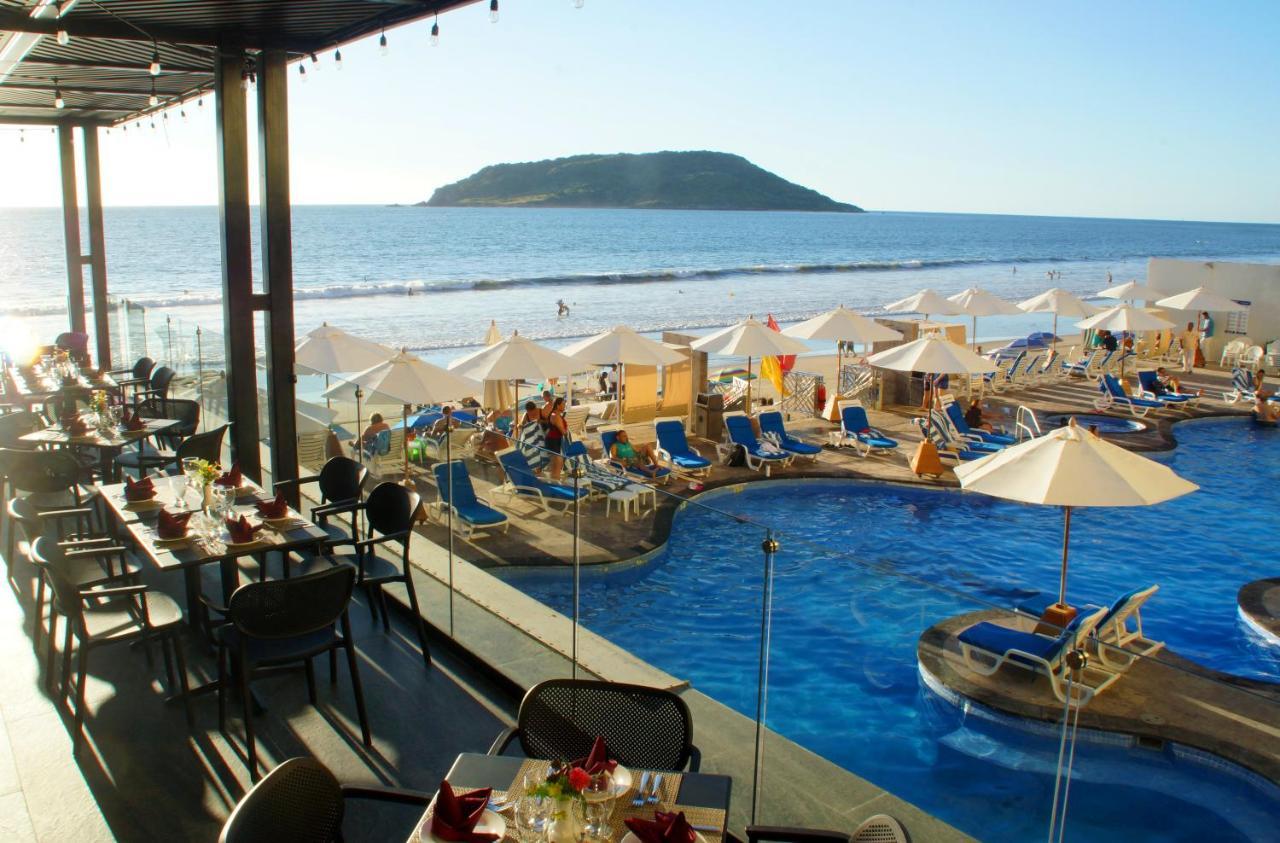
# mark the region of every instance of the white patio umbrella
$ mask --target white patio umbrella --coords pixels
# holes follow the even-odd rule
[[[841,305],[834,309],[783,330],[784,335],[801,339],[837,341],[836,395],[840,390],[840,373],[842,369],[842,358],[843,342],[873,343],[879,341],[890,341],[902,339],[901,333]]]
[[[1083,300],[1068,291],[1058,288],[1053,288],[1043,293],[1018,303],[1017,308],[1026,313],[1045,312],[1053,314],[1053,350],[1056,351],[1057,333],[1057,324],[1059,316],[1081,318],[1098,314],[1102,309]]]
[[[562,350],[563,354],[583,364],[593,365],[617,363],[621,369],[618,399],[618,418],[622,419],[623,391],[625,380],[625,366],[630,364],[648,366],[673,365],[686,359],[684,354],[662,343],[645,337],[625,325],[619,325],[614,328],[570,345]]]
[[[415,404],[434,404],[470,397],[480,393],[483,388],[480,383],[425,361],[403,349],[390,359],[379,363],[353,376],[350,381],[376,394],[393,400],[402,405],[402,420],[406,434],[408,430],[407,419],[409,406]],[[407,436],[403,445],[405,458],[404,481],[409,483]]]
[[[501,410],[507,410],[512,403],[508,382],[504,380],[485,380],[482,402],[486,408]],[[496,324],[496,320],[492,320],[484,338],[485,347],[493,346],[502,341],[502,335]]]
[[[1034,439],[1007,447],[986,457],[956,466],[954,470],[962,488],[1001,498],[1035,504],[1061,506],[1065,510],[1058,610],[1065,609],[1071,512],[1074,507],[1087,506],[1119,507],[1152,505],[1196,491],[1198,486],[1175,474],[1170,468],[1082,430],[1073,417],[1067,425]]]
[[[519,380],[524,379],[540,379],[558,377],[572,370],[575,361],[560,352],[538,344],[513,332],[511,336],[495,344],[467,355],[450,363],[448,369],[458,375],[476,380],[517,380],[513,410],[513,421],[519,421]]]
[[[1134,280],[1109,287],[1097,293],[1099,297],[1133,302],[1140,301],[1151,301],[1165,296],[1165,292],[1140,283]]]
[[[924,289],[908,297],[883,306],[884,312],[895,313],[921,313],[926,322],[930,314],[945,315],[963,315],[963,311],[953,302],[931,289]]]
[[[331,399],[328,393],[331,375],[340,376],[344,373],[359,372],[390,358],[395,354],[394,350],[378,343],[355,336],[341,329],[324,323],[306,334],[295,347],[295,365],[325,375],[326,395],[326,407]],[[356,436],[360,437],[363,393],[357,387],[354,391],[356,407]]]
[[[1092,317],[1076,323],[1077,328],[1129,332],[1160,330],[1173,327],[1173,323],[1144,309],[1127,303],[1123,303],[1108,309]],[[1120,376],[1123,378],[1126,358],[1122,353]]]
[[[1183,311],[1230,312],[1247,310],[1248,306],[1222,295],[1209,290],[1202,286],[1182,293],[1157,300],[1156,305],[1167,309]]]
[[[728,356],[745,356],[747,360],[747,385],[745,406],[749,414],[751,408],[751,396],[750,379],[753,357],[782,356],[807,352],[810,348],[800,340],[773,330],[753,318],[749,318],[694,341],[690,345],[695,350]]]
[[[1017,305],[980,288],[972,287],[947,298],[972,318],[971,346],[976,350],[976,323],[978,317],[1001,315],[1015,315],[1023,313]]]
[[[302,400],[295,400],[296,430],[297,434],[310,433],[317,433],[327,431],[337,415],[336,411],[330,408]],[[267,391],[259,388],[259,420],[260,430],[267,430]]]

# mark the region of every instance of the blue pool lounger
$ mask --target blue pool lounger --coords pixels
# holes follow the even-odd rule
[[[950,459],[956,461],[967,461],[979,459],[990,455],[992,451],[976,451],[965,446],[969,443],[959,443],[953,438],[949,436],[945,428],[935,424],[930,424],[926,418],[913,418],[909,421],[920,429],[922,434],[931,440],[936,447],[940,459]]]
[[[795,457],[790,453],[765,447],[756,437],[749,417],[740,411],[724,413],[723,419],[729,443],[743,448],[747,467],[754,470],[762,471],[768,478],[772,465],[788,466]]]
[[[1016,439],[1011,436],[975,429],[969,426],[959,405],[952,397],[947,396],[943,398],[944,408],[955,430],[964,438],[971,439],[976,438],[981,441],[997,445],[1010,445],[1016,443]]]
[[[1140,418],[1145,416],[1151,409],[1163,409],[1166,405],[1162,402],[1139,397],[1131,397],[1125,394],[1117,378],[1110,374],[1105,374],[1099,379],[1098,386],[1100,396],[1094,400],[1094,407],[1100,411],[1104,411],[1116,406],[1127,409],[1132,416]]]
[[[1082,612],[1056,637],[1044,636],[983,621],[962,631],[957,635],[966,667],[984,676],[993,675],[1007,664],[1042,673],[1048,677],[1054,696],[1061,702],[1083,706],[1117,680],[1122,674],[1090,665],[1081,670],[1079,678],[1068,683],[1068,670],[1062,659],[1071,650],[1083,647],[1108,611],[1105,607],[1088,613]]]
[[[438,463],[432,467],[442,505],[452,509],[467,538],[474,538],[476,531],[494,529],[500,526],[505,534],[510,524],[507,516],[478,499],[465,464],[460,459],[445,463]],[[452,477],[452,490],[450,490],[450,477]]]
[[[1150,656],[1164,647],[1164,643],[1145,637],[1142,626],[1141,609],[1160,587],[1156,584],[1145,588],[1135,589],[1121,596],[1109,607],[1087,604],[1084,608],[1091,611],[1106,607],[1106,612],[1097,625],[1096,636],[1097,654],[1103,665],[1114,670],[1126,670],[1139,658]],[[1056,603],[1056,594],[1045,592],[1018,603],[1018,610],[1034,617],[1040,618],[1050,605]]]
[[[841,429],[836,440],[838,445],[851,445],[860,456],[865,457],[874,452],[890,452],[896,450],[899,443],[871,426],[865,410],[858,401],[843,401],[838,404],[840,411]]]
[[[782,412],[775,410],[759,412],[756,417],[763,435],[784,450],[798,456],[803,456],[815,460],[822,450],[821,446],[809,443],[790,435],[786,429]]]
[[[622,430],[622,426],[613,426],[599,428],[604,457],[615,470],[632,476],[640,480],[665,484],[670,482],[672,470],[666,467],[660,467],[652,474],[633,467],[628,467],[611,459],[612,449],[617,437],[618,432]]]
[[[1166,391],[1160,392],[1156,391],[1158,376],[1156,370],[1142,370],[1137,373],[1140,388],[1139,397],[1160,401],[1167,406],[1179,409],[1188,410],[1198,404],[1200,395],[1192,393],[1172,392]]]
[[[505,482],[493,490],[492,495],[507,495],[509,500],[519,496],[534,499],[545,512],[550,512],[552,505],[561,506],[563,512],[568,513],[575,500],[589,496],[589,489],[580,488],[576,495],[573,487],[544,481],[536,475],[522,452],[517,448],[508,448],[494,453],[505,475]]]
[[[657,450],[659,457],[669,462],[677,471],[685,474],[705,476],[710,474],[712,462],[700,455],[689,446],[683,421],[678,418],[655,418],[654,423],[657,442]]]

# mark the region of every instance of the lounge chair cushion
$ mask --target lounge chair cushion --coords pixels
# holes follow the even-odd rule
[[[990,622],[981,622],[959,633],[958,637],[961,642],[990,653],[1001,655],[1011,650],[1017,650],[1035,655],[1050,662],[1060,647],[1060,638],[1053,638],[1013,629]],[[1027,659],[1018,659],[1026,664]]]

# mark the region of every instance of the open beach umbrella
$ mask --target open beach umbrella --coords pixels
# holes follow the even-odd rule
[[[519,421],[519,381],[523,379],[538,380],[562,376],[565,372],[571,372],[576,362],[560,352],[538,344],[513,332],[511,336],[492,345],[451,362],[448,369],[456,374],[476,380],[513,380],[517,382],[513,410],[513,420]]]
[[[330,376],[361,371],[393,356],[395,352],[389,347],[353,335],[324,321],[320,326],[307,333],[295,346],[295,366],[325,375],[326,395],[326,407],[330,400],[328,393]],[[356,407],[356,436],[360,435],[363,392],[358,387],[354,392]]]
[[[376,394],[402,404],[402,421],[407,429],[408,406],[415,404],[435,404],[473,396],[483,391],[480,383],[425,361],[403,349],[391,359],[381,362],[353,376],[350,381]],[[405,458],[404,481],[409,484],[407,436],[403,445]]]
[[[920,372],[937,375],[946,374],[979,374],[993,372],[998,368],[993,361],[981,356],[962,346],[938,336],[928,336],[872,355],[867,359],[870,365],[895,371]]]
[[[511,394],[507,380],[484,380],[484,391],[482,402],[484,407],[501,411],[509,409],[512,403]],[[496,320],[492,320],[484,338],[484,346],[489,347],[502,341],[502,335],[496,324]]]
[[[1001,498],[1035,504],[1061,506],[1065,510],[1058,610],[1065,609],[1071,512],[1074,507],[1087,506],[1119,507],[1152,505],[1195,491],[1199,487],[1175,474],[1169,467],[1111,443],[1080,428],[1073,417],[1068,425],[977,460],[957,465],[954,470],[962,488]]]
[[[1057,331],[1057,324],[1059,316],[1081,318],[1098,314],[1101,309],[1060,288],[1053,288],[1043,293],[1018,303],[1017,307],[1022,311],[1028,313],[1045,312],[1053,314],[1053,350],[1056,351]]]
[[[1133,302],[1140,301],[1152,301],[1164,297],[1166,293],[1146,285],[1141,284],[1134,279],[1133,280],[1109,287],[1097,293],[1099,297],[1114,299]]]
[[[561,353],[581,363],[591,365],[618,364],[621,370],[618,399],[618,418],[622,419],[623,387],[625,380],[625,366],[629,364],[648,366],[673,365],[686,359],[684,354],[662,343],[645,337],[625,325],[619,325],[609,330],[585,339],[564,348]]]
[[[1247,310],[1248,306],[1222,295],[1209,290],[1202,286],[1182,293],[1157,300],[1156,305],[1167,309],[1183,311],[1230,312]]]
[[[753,357],[780,356],[803,353],[810,350],[805,343],[788,335],[774,331],[754,318],[749,318],[736,324],[720,330],[692,342],[690,348],[710,354],[746,357],[748,375],[745,406],[749,414],[751,409],[750,375]]]
[[[782,334],[800,339],[836,341],[837,345],[837,382],[835,392],[838,396],[842,363],[843,342],[852,342],[868,344],[880,341],[890,341],[903,339],[901,333],[841,305],[831,310],[783,330]]]
[[[328,431],[338,412],[330,408],[302,400],[295,400],[296,430],[298,434],[323,432]],[[259,388],[259,418],[260,430],[267,430],[267,391]]]
[[[972,320],[971,346],[976,350],[976,323],[978,317],[1001,315],[1015,315],[1023,313],[1017,305],[980,288],[972,287],[947,298],[966,314],[971,316]]]
[[[924,289],[908,297],[883,306],[884,311],[890,313],[921,313],[926,322],[930,314],[945,315],[963,315],[963,311],[952,301],[942,296],[931,289]]]
[[[1132,332],[1158,330],[1173,327],[1173,323],[1144,309],[1124,302],[1076,324],[1078,328],[1099,330],[1104,329],[1114,332]],[[1124,377],[1125,356],[1121,355],[1121,377]]]

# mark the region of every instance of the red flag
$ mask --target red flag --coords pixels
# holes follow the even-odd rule
[[[796,359],[796,355],[784,355],[778,357],[781,371],[785,373],[791,371],[795,364]],[[767,319],[766,326],[772,330],[781,333],[780,326],[770,312]]]

